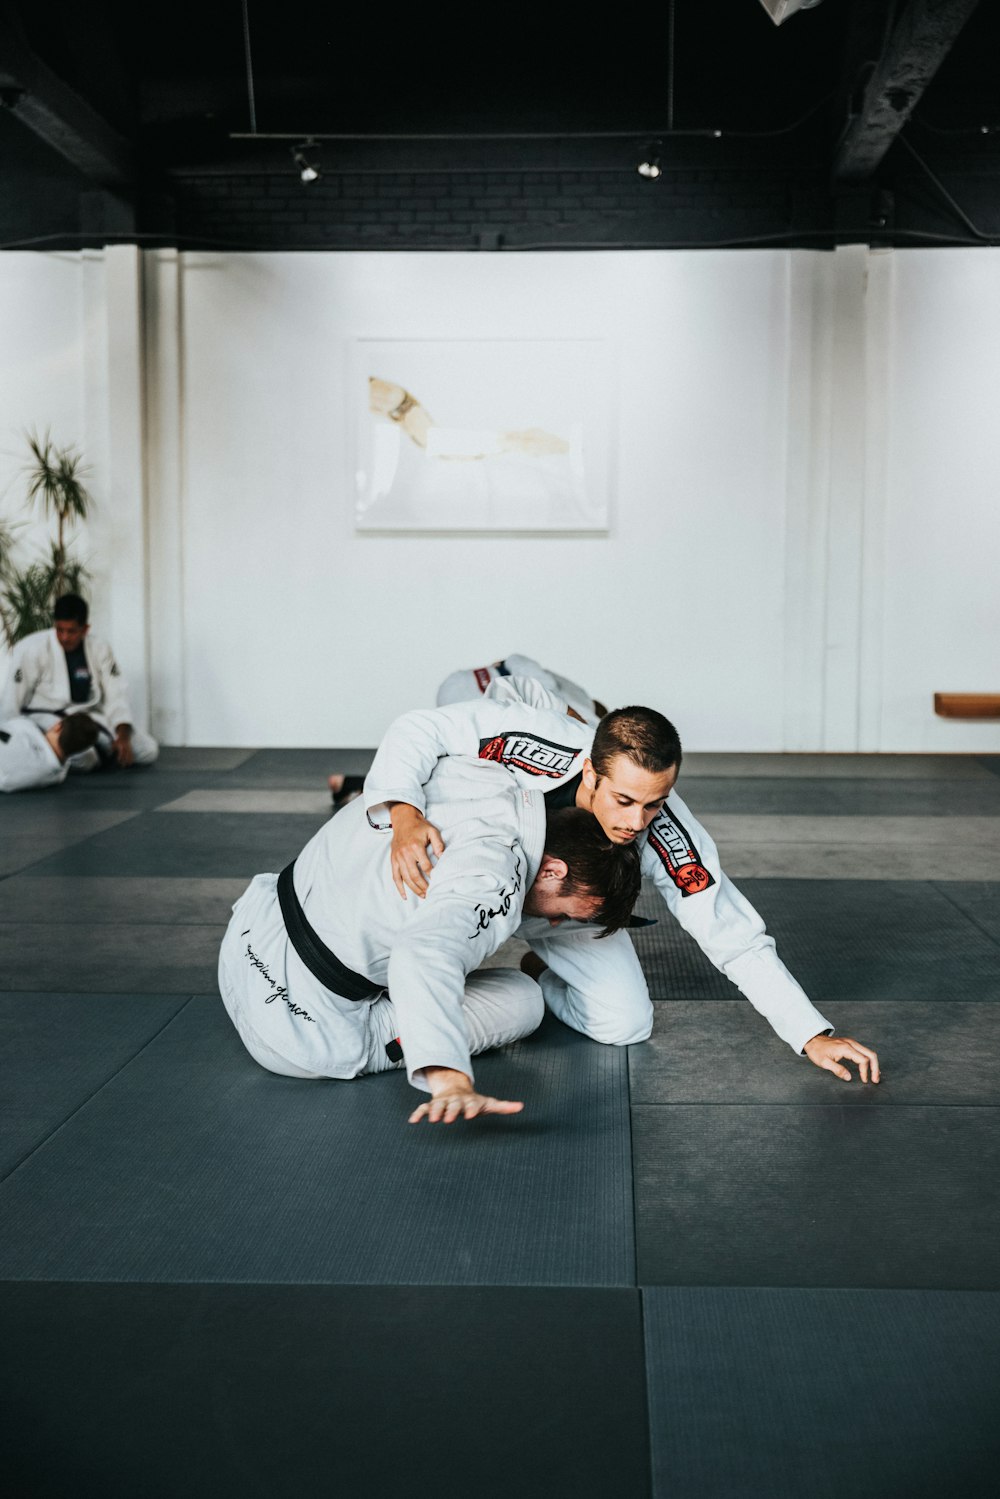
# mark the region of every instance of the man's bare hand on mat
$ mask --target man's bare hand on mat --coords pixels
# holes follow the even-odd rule
[[[468,1076],[455,1069],[428,1067],[423,1069],[425,1078],[431,1089],[432,1097],[417,1108],[409,1117],[408,1123],[414,1124],[426,1118],[430,1123],[443,1122],[449,1124],[460,1118],[468,1120],[486,1114],[507,1115],[522,1111],[523,1103],[498,1099],[478,1094]]]
[[[391,804],[390,815],[392,825],[391,868],[393,881],[401,897],[405,900],[407,887],[421,898],[426,896],[430,876],[435,858],[443,854],[445,846],[438,829],[427,821],[418,809],[403,801]]]
[[[840,1064],[843,1059],[857,1062],[861,1081],[865,1083],[870,1081],[877,1084],[880,1080],[879,1062],[876,1052],[851,1038],[820,1034],[805,1043],[804,1052],[812,1063],[822,1069],[830,1071],[843,1080],[852,1081],[852,1074],[848,1068]]]

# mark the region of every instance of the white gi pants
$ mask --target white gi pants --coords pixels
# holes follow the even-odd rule
[[[219,987],[223,1002],[248,1052],[263,1068],[280,1075],[309,1079],[346,1078],[402,1068],[404,1060],[391,1061],[385,1047],[399,1036],[394,1006],[387,995],[374,1001],[353,1002],[324,989],[300,962],[285,933],[276,894],[276,874],[258,875],[236,906],[219,954]],[[472,1055],[510,1043],[536,1031],[544,1015],[544,998],[539,984],[517,969],[491,968],[468,975],[462,1007]]]

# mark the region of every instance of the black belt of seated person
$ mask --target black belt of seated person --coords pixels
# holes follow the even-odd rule
[[[326,988],[335,994],[356,1002],[370,1001],[385,992],[382,987],[345,966],[322,941],[309,923],[295,891],[293,882],[294,860],[278,875],[277,890],[280,909],[289,938],[297,954],[311,974]]]

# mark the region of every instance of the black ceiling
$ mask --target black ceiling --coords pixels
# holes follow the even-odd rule
[[[360,8],[269,0],[180,0],[155,12],[130,0],[25,0],[0,6],[0,235],[4,247],[69,247],[117,240],[242,248],[526,248],[676,244],[987,243],[1000,236],[1000,5],[972,0],[829,0],[775,27],[759,0],[683,0],[601,13],[550,7]],[[311,135],[320,179],[304,186],[289,148]],[[664,167],[658,182],[637,178],[635,163],[655,148]]]

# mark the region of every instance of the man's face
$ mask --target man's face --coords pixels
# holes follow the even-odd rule
[[[81,643],[88,632],[90,625],[83,625],[73,620],[61,619],[54,622],[57,639],[64,651],[71,651],[76,649]]]
[[[590,799],[588,808],[597,818],[609,841],[620,844],[629,843],[654,820],[676,781],[678,772],[676,767],[657,775],[639,768],[623,753],[612,758],[608,773],[599,779],[591,762],[586,760],[583,772],[583,788]]]
[[[568,919],[587,921],[593,920],[600,910],[603,898],[599,896],[566,891],[568,869],[564,862],[545,853],[535,880],[525,897],[523,915],[546,918],[554,926]]]

